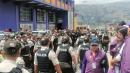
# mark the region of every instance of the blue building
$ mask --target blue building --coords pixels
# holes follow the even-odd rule
[[[72,0],[0,0],[0,30],[3,30],[9,28],[13,29],[15,31],[19,31],[22,27],[22,30],[34,30],[32,31],[41,30],[52,29],[56,27],[56,28],[60,29],[64,29],[69,27],[68,26],[70,22],[67,21],[73,21],[72,20],[72,19],[70,20],[71,17],[68,16],[71,16],[68,14],[70,10],[72,10],[74,5],[74,1]],[[69,20],[67,19],[69,18]]]

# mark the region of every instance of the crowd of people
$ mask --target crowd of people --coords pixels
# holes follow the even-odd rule
[[[36,34],[29,32],[20,32],[13,34],[10,32],[6,33],[6,34],[0,41],[0,73],[75,73],[78,69],[82,70],[77,73],[130,73],[130,59],[129,55],[130,47],[129,42],[130,44],[130,24],[121,23],[116,27],[115,28],[116,33],[112,37],[107,34],[99,34],[99,30],[92,30],[88,29],[84,32],[68,30],[54,30],[49,33],[40,34]]]

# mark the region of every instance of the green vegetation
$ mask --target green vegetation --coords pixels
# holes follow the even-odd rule
[[[100,25],[106,25],[112,23],[117,23],[121,21],[123,21],[130,22],[130,2],[118,2],[116,3],[103,4],[87,5],[88,4],[84,5],[76,5],[75,8],[75,12],[77,13],[79,22],[84,24],[95,25],[93,26],[97,25],[100,26],[98,25],[102,26]]]

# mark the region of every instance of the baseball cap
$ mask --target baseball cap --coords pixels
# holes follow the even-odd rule
[[[91,46],[98,46],[99,44],[99,40],[97,39],[93,40],[91,40],[90,43]]]
[[[18,52],[21,47],[21,44],[18,42],[14,40],[10,39],[10,40],[5,41],[4,46],[4,51],[9,55],[13,55],[17,53],[17,50]]]

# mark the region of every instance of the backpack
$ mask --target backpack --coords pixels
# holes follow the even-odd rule
[[[79,45],[83,44],[84,40],[84,38],[79,38],[78,45]]]

